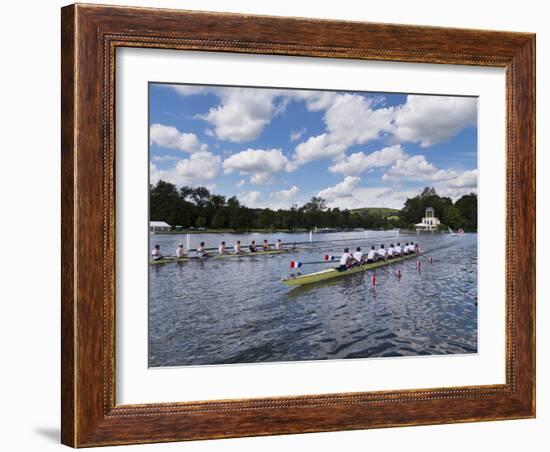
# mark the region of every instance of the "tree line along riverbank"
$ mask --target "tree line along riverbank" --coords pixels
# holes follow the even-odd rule
[[[172,226],[190,233],[227,232],[304,232],[317,228],[321,229],[325,228],[338,230],[369,229],[414,229],[414,225],[420,221],[427,207],[432,207],[441,222],[440,228],[462,229],[466,231],[477,231],[477,197],[475,193],[466,194],[454,202],[450,197],[439,196],[434,188],[426,187],[416,196],[405,199],[402,209],[381,208],[377,207],[350,209],[330,208],[322,197],[312,197],[309,202],[302,205],[293,205],[289,209],[251,208],[242,204],[236,196],[228,197],[212,193],[206,187],[177,187],[173,184],[161,180],[150,187],[150,219],[166,222]]]

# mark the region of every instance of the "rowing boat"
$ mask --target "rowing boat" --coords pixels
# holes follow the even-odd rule
[[[259,256],[272,255],[276,255],[294,252],[298,249],[284,249],[282,250],[259,251],[252,253],[248,252],[244,252],[240,254],[230,253],[219,255],[215,255],[211,254],[204,257],[194,256],[189,256],[181,258],[169,257],[164,258],[157,260],[150,259],[150,265],[155,265],[176,262],[185,262],[191,260],[201,260],[213,258],[213,259],[236,258],[241,258]]]
[[[178,258],[172,257],[168,257],[166,258],[162,258],[157,260],[151,259],[150,260],[150,265],[157,265],[174,262],[186,262],[192,259],[193,259],[193,257],[188,257]],[[198,257],[194,258],[198,259]]]
[[[281,250],[259,251],[253,253],[249,252],[244,252],[240,254],[233,253],[229,253],[220,255],[213,255],[214,259],[230,258],[234,258],[251,257],[262,255],[275,255],[288,253],[293,252],[298,250],[286,249]]]
[[[408,255],[383,261],[365,264],[356,267],[352,267],[344,271],[340,271],[336,268],[332,268],[304,275],[290,276],[282,280],[284,284],[290,286],[300,286],[324,281],[367,271],[372,270],[390,265],[419,256],[419,254],[411,254]]]

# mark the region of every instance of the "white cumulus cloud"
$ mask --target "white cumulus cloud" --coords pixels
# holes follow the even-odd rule
[[[286,200],[290,200],[296,197],[296,195],[300,192],[300,188],[294,185],[290,189],[277,191],[271,193],[271,196],[277,199]]]
[[[477,115],[477,98],[468,97],[434,96],[427,96],[409,95],[405,104],[396,108],[394,114],[394,121],[395,129],[393,133],[396,142],[417,142],[423,147],[428,147],[441,142],[447,141],[467,126],[476,124]]]
[[[180,158],[175,156],[169,155],[164,155],[160,156],[153,156],[152,159],[153,162],[159,162],[176,161],[180,159]]]
[[[328,207],[338,207],[342,209],[353,209],[365,207],[385,207],[398,209],[402,208],[406,199],[416,196],[420,190],[403,190],[398,187],[358,187],[353,192],[353,196],[344,198],[339,198],[336,200],[328,203]]]
[[[293,160],[296,165],[302,165],[309,162],[322,159],[342,157],[347,147],[344,143],[332,142],[329,133],[324,133],[319,135],[310,137],[306,141],[301,143],[296,146]]]
[[[155,144],[162,147],[169,148],[191,153],[208,151],[208,145],[200,142],[196,135],[192,133],[181,133],[176,127],[163,125],[157,123],[150,126],[150,140],[151,144]]]
[[[395,162],[382,177],[383,181],[399,184],[402,180],[423,182],[428,185],[433,185],[437,192],[442,196],[448,196],[456,200],[456,199],[465,194],[477,191],[478,174],[477,169],[461,171],[453,169],[441,169],[426,160],[426,157],[422,155],[415,155],[404,158]]]
[[[436,167],[427,161],[425,155],[415,155],[413,156],[406,156],[405,158],[397,160],[388,170],[383,176],[381,180],[388,181],[397,181],[406,178],[416,180],[431,180],[434,174],[438,171]]]
[[[327,188],[323,190],[319,191],[317,195],[323,198],[328,201],[334,201],[341,198],[352,197],[353,195],[353,191],[357,186],[361,179],[358,177],[348,176],[341,182],[332,187]]]
[[[226,174],[230,174],[234,171],[238,171],[241,175],[250,175],[250,181],[254,184],[265,184],[271,180],[273,174],[285,170],[290,171],[292,168],[289,161],[283,154],[281,149],[272,149],[268,150],[256,149],[247,149],[231,156],[224,160],[223,167]]]
[[[291,142],[300,140],[300,139],[307,131],[308,130],[304,127],[300,128],[302,129],[296,131],[292,130],[290,133],[290,134],[289,138]]]
[[[286,107],[288,100],[284,99],[278,99],[281,95],[280,91],[276,90],[245,88],[216,89],[215,93],[220,97],[221,103],[215,107],[211,108],[207,113],[199,116],[202,119],[208,121],[213,128],[216,135],[219,139],[239,143],[251,141],[259,137],[264,128],[269,124],[274,116],[283,112]]]
[[[299,165],[315,160],[328,158],[337,159],[344,157],[345,152],[351,145],[363,144],[376,139],[380,139],[385,132],[389,132],[393,127],[391,123],[393,108],[374,108],[376,102],[371,98],[356,94],[319,93],[317,97],[307,100],[310,110],[325,109],[324,121],[326,126],[326,133],[310,137],[305,141],[296,146],[293,160]]]
[[[345,157],[345,152],[352,146],[362,144],[381,139],[396,143],[417,142],[424,148],[448,140],[469,125],[475,125],[477,117],[477,98],[442,96],[423,96],[409,95],[405,104],[395,107],[379,107],[383,104],[378,98],[348,93],[298,91],[294,98],[304,100],[309,111],[325,111],[324,120],[326,128],[324,133],[310,137],[296,146],[293,159],[298,166],[315,160],[330,159],[337,161]],[[363,156],[354,155],[356,160],[363,159]]]
[[[358,175],[370,169],[386,167],[392,165],[398,160],[406,158],[406,155],[401,146],[402,145],[393,145],[367,154],[360,152],[354,153],[335,163],[329,167],[329,170],[334,173],[340,173],[346,175]]]
[[[305,101],[308,111],[318,111],[327,110],[335,101],[339,93],[332,91],[325,91],[303,90],[298,90],[294,91],[291,91],[291,95],[294,99],[298,100]]]
[[[261,202],[262,196],[259,191],[247,191],[249,192],[244,192],[237,195],[237,196],[241,203],[248,207],[252,208],[256,208],[261,206]]]
[[[173,183],[179,186],[187,185],[192,186],[208,185],[213,180],[217,177],[221,168],[221,161],[220,157],[209,152],[200,152],[192,154],[189,159],[181,159],[172,167],[166,170],[159,170],[152,162],[150,165],[150,181],[155,184],[158,180],[162,180]]]

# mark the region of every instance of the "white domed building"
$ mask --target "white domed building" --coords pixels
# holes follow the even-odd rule
[[[435,212],[432,207],[428,207],[425,211],[425,217],[423,217],[421,223],[417,223],[415,226],[417,231],[431,231],[429,232],[437,231],[441,223],[437,217],[435,217]]]

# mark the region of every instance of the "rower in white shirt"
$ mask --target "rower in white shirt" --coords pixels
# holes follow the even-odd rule
[[[409,243],[407,242],[404,247],[403,250],[403,254],[405,255],[409,254],[410,250]]]
[[[196,250],[196,253],[198,257],[206,257],[210,254],[206,251],[205,247],[205,243],[203,242],[201,242],[199,246]]]
[[[156,244],[154,247],[151,254],[152,254],[152,259],[155,260],[159,260],[163,258],[163,257],[160,251],[160,245]]]
[[[275,245],[275,249],[278,250],[282,250],[283,248],[283,244],[281,239],[278,239]]]
[[[387,251],[387,255],[388,259],[392,259],[394,256],[394,247],[391,243]]]
[[[218,248],[218,252],[221,256],[222,255],[226,254],[226,246],[225,241],[222,241]]]
[[[355,252],[354,252],[352,256],[355,262],[353,264],[360,265],[364,264],[364,255],[362,252],[360,247],[357,247]]]
[[[234,250],[235,254],[242,254],[241,245],[241,243],[239,239],[234,246]]]
[[[175,254],[176,254],[176,258],[181,258],[185,257],[185,252],[184,247],[182,243],[179,243]]]
[[[378,254],[378,259],[380,259],[385,260],[387,255],[387,250],[385,249],[383,243],[378,250],[377,252]]]
[[[342,256],[340,260],[340,265],[338,269],[339,271],[343,271],[347,270],[350,266],[353,259],[352,255],[349,252],[349,248],[346,247]]]
[[[397,244],[394,249],[394,255],[397,256],[401,256],[402,252],[402,249],[399,242],[397,242]]]
[[[372,246],[370,251],[368,252],[367,259],[367,263],[374,263],[377,259],[377,253],[375,247],[376,246]]]

